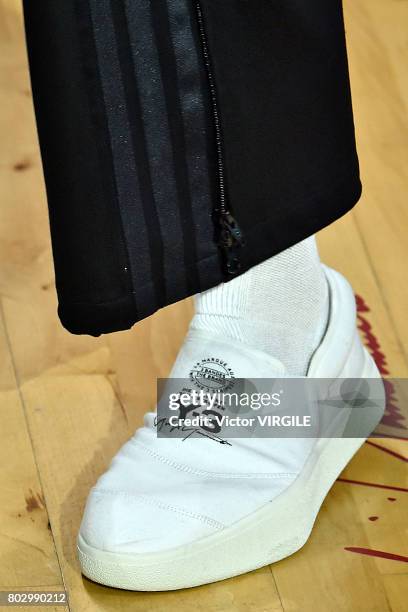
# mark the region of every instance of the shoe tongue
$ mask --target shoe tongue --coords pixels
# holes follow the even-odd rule
[[[295,473],[304,459],[305,452],[303,447],[309,445],[309,440],[294,439],[290,441],[277,438],[273,440],[253,437],[245,431],[246,437],[227,440],[223,434],[191,437],[188,429],[182,436],[173,435],[157,438],[156,420],[157,414],[148,412],[145,416],[145,426],[137,431],[134,439],[167,461],[174,461],[181,466],[188,465],[188,469],[202,470],[214,473]],[[174,391],[179,391],[184,387],[202,390],[209,393],[230,391],[239,393],[245,384],[245,390],[257,389],[257,383],[252,379],[272,379],[286,377],[287,373],[283,364],[266,353],[246,346],[238,342],[222,339],[203,331],[191,330],[188,334],[170,375],[167,390],[175,384]]]
[[[199,330],[191,330],[188,334],[170,375],[171,378],[187,379],[201,389],[208,391],[223,391],[237,378],[277,378],[286,376],[285,366],[278,360],[264,352],[247,346],[240,342],[220,338],[207,332]]]
[[[237,341],[226,339],[222,339],[208,332],[199,330],[190,330],[185,339],[165,386],[161,386],[161,391],[166,397],[173,392],[179,392],[183,389],[192,389],[212,394],[233,391],[237,392],[250,391],[257,391],[251,379],[273,379],[287,376],[286,369],[282,363],[265,352],[249,347]],[[157,415],[151,411],[145,415],[145,426],[154,429]]]

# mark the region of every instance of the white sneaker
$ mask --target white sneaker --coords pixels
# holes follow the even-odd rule
[[[83,573],[94,581],[110,586],[133,590],[154,591],[179,589],[217,581],[256,569],[286,557],[301,548],[308,538],[323,500],[337,477],[366,438],[283,438],[233,439],[229,445],[205,438],[175,439],[157,438],[154,413],[145,416],[145,425],[121,449],[89,495],[78,539],[78,554]],[[374,362],[362,344],[357,333],[354,295],[346,280],[333,270],[325,268],[330,289],[331,302],[329,323],[324,339],[312,358],[307,377],[318,378],[376,378],[380,376]],[[282,378],[286,375],[283,365],[266,354],[196,332],[190,331],[173,369],[172,378],[188,378],[198,362],[220,359],[227,373],[239,378]],[[364,436],[369,434],[382,417],[383,407],[371,414]]]

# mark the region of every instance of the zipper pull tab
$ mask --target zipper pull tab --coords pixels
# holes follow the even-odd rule
[[[234,275],[239,272],[241,265],[239,259],[239,251],[241,247],[245,245],[245,240],[242,232],[238,224],[235,219],[229,211],[222,211],[220,217],[220,231],[218,243],[223,253],[226,270],[229,275]]]

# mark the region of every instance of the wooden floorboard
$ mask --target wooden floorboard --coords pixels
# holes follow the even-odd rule
[[[1,484],[0,523],[0,590],[31,590],[41,585],[45,590],[63,590],[63,579],[49,522],[49,515],[29,432],[27,425],[22,397],[19,392],[7,336],[4,328],[1,304],[0,299],[0,430],[1,434],[0,453],[0,480]]]

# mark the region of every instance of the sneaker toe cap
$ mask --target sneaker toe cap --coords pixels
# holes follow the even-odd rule
[[[94,488],[88,498],[80,530],[81,536],[87,544],[100,550],[119,553],[140,553],[157,552],[170,549],[207,536],[223,528],[222,524],[206,516],[193,513],[181,507],[174,507],[148,496],[140,495],[122,491],[103,490]]]

